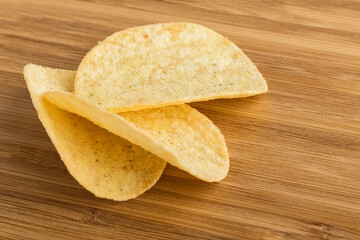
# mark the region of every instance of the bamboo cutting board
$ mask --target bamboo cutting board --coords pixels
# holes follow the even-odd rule
[[[360,239],[360,1],[312,1],[174,1],[60,1],[0,0],[0,235],[0,239],[304,239]],[[156,186],[136,199],[125,202],[115,202],[97,198],[83,188],[70,176],[45,132],[32,105],[22,74],[22,67],[28,63],[67,69],[76,69],[82,58],[90,48],[109,34],[133,26],[170,21],[187,21],[202,24],[224,35],[237,44],[256,64],[267,80],[269,87],[268,94],[243,99],[217,100],[190,104],[211,119],[222,130],[227,142],[231,158],[231,167],[228,177],[222,182],[213,184],[202,182],[169,165]]]

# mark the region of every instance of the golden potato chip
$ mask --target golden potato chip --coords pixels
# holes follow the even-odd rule
[[[115,134],[127,139],[131,142],[140,146],[158,156],[173,165],[205,181],[213,182],[222,180],[227,175],[229,168],[229,156],[224,138],[219,129],[205,116],[196,110],[185,104],[158,108],[147,109],[131,112],[127,112],[116,114],[98,107],[98,106],[74,94],[68,92],[54,91],[49,91],[44,94],[44,98],[62,109],[78,114],[88,119],[97,125],[102,127]]]
[[[59,108],[42,98],[43,93],[50,90],[72,91],[75,75],[75,71],[70,71],[46,68],[31,64],[27,64],[24,69],[24,75],[35,108],[42,123],[71,175],[85,188],[94,194],[99,197],[117,200],[127,200],[136,197],[152,187],[159,179],[166,165],[166,162],[147,151],[95,125],[84,118]]]
[[[266,82],[256,67],[250,60],[234,43],[217,33],[203,26],[190,23],[179,22],[158,24],[137,27],[114,33],[92,49],[84,58],[78,68],[75,81],[75,93],[100,106],[114,112],[119,112],[186,103],[196,101],[201,101],[219,98],[229,98],[250,96],[267,92],[267,86]]]

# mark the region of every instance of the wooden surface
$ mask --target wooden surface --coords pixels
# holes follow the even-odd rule
[[[260,239],[360,239],[360,2],[327,0],[315,1],[200,1],[115,1],[0,1],[0,239]],[[218,125],[226,138],[231,158],[231,168],[228,176],[223,182],[211,184],[200,181],[169,165],[156,186],[135,200],[124,202],[115,202],[96,198],[82,187],[70,176],[45,132],[32,105],[23,79],[22,67],[29,62],[52,67],[75,69],[88,50],[107,35],[132,26],[169,21],[188,21],[202,24],[224,35],[236,43],[255,63],[268,81],[270,92],[264,95],[243,99],[210,101],[192,104]]]

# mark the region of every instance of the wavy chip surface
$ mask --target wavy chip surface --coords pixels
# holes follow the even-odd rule
[[[100,108],[96,105],[72,93],[60,91],[51,91],[44,94],[45,98],[57,106],[63,109],[80,115],[113,133],[127,139],[131,142],[138,145],[155,154],[169,163],[205,181],[212,182],[221,180],[226,177],[229,169],[229,157],[226,145],[225,140],[219,129],[205,116],[193,108],[185,104],[181,105],[163,107],[116,114]]]
[[[144,192],[152,187],[159,179],[166,165],[166,162],[140,147],[129,142],[129,141],[111,133],[86,119],[77,115],[61,109],[41,97],[43,93],[51,90],[68,91],[72,91],[75,75],[74,71],[45,68],[31,64],[27,64],[24,69],[24,75],[32,100],[33,104],[44,127],[71,175],[85,188],[94,194],[99,197],[122,201],[137,197]]]
[[[219,98],[247,97],[267,92],[267,86],[266,82],[256,67],[244,53],[233,43],[226,38],[207,28],[196,24],[179,22],[181,23],[167,23],[150,25],[132,28],[115,33],[107,38],[91,50],[82,61],[76,73],[75,88],[75,93],[103,108],[116,112],[179,104],[196,101],[201,101]]]

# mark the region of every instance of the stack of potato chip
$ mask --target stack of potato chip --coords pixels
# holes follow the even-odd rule
[[[220,98],[246,97],[267,92],[266,82],[255,66],[240,49],[227,39],[213,31],[200,25],[188,23],[165,23],[132,28],[111,35],[92,49],[83,59],[77,71],[46,68],[31,64],[25,66],[24,75],[34,105],[41,121],[71,175],[85,188],[99,197],[122,201],[136,197],[152,187],[159,179],[167,162],[205,181],[212,182],[220,181],[226,177],[229,169],[229,157],[224,137],[216,126],[205,116],[185,103]]]

